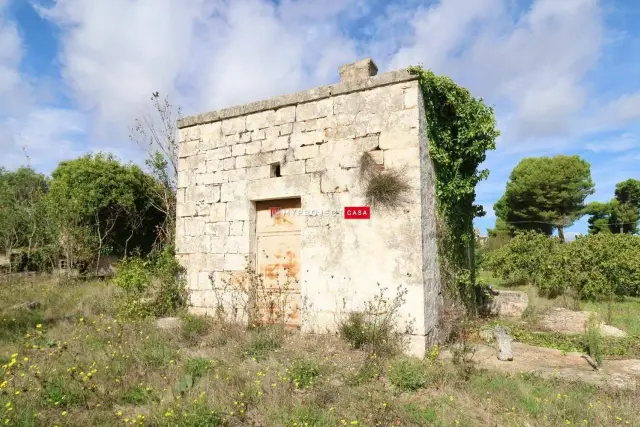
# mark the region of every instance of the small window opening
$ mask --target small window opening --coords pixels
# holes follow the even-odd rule
[[[281,168],[279,163],[273,163],[275,164],[271,164],[271,171],[270,176],[273,177],[281,177]]]

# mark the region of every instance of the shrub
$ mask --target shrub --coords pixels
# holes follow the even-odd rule
[[[428,378],[427,374],[426,367],[420,359],[414,358],[403,358],[394,360],[390,363],[388,375],[391,383],[393,385],[397,388],[404,391],[415,391],[425,386]]]
[[[350,344],[354,349],[363,349],[372,354],[383,355],[395,354],[401,351],[406,344],[405,339],[406,334],[410,333],[411,325],[407,325],[406,331],[401,331],[395,328],[398,321],[398,311],[405,301],[406,290],[398,289],[396,296],[390,303],[384,296],[385,289],[381,289],[379,294],[366,303],[364,311],[360,312],[351,312],[339,325],[339,332],[342,338]]]
[[[373,380],[378,378],[382,372],[382,368],[376,359],[368,357],[362,365],[355,372],[350,374],[345,377],[345,383],[350,386],[359,386],[367,383]]]
[[[191,343],[195,342],[197,339],[207,333],[209,329],[209,323],[207,319],[203,317],[199,316],[189,315],[184,315],[182,318],[181,333],[183,338],[187,341]]]
[[[177,313],[187,305],[188,297],[182,276],[183,270],[176,259],[173,252],[169,247],[161,251],[152,253],[146,258],[135,255],[120,262],[114,279],[115,284],[125,291],[125,299],[120,310],[125,317],[138,318],[149,316],[165,316]]]
[[[210,371],[211,367],[211,362],[206,359],[197,357],[189,359],[185,362],[184,369],[186,374],[191,376],[194,381],[206,375]]]
[[[312,387],[316,379],[320,374],[320,366],[315,361],[306,359],[298,359],[294,361],[289,369],[291,380],[297,389],[303,389]]]
[[[587,325],[586,338],[589,356],[594,360],[598,369],[602,367],[602,348],[600,328],[600,324],[599,320],[596,315],[592,314],[589,318]]]
[[[123,394],[121,398],[122,402],[125,403],[135,405],[141,405],[146,403],[150,401],[152,397],[151,392],[145,387],[140,385],[127,390]]]
[[[279,349],[282,345],[283,338],[281,328],[273,327],[265,326],[267,327],[259,327],[253,330],[247,343],[246,352],[247,355],[257,360],[261,360],[265,358],[269,352]]]

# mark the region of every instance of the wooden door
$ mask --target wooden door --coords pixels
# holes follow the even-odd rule
[[[260,313],[261,323],[274,323],[283,322],[285,326],[292,328],[299,328],[301,320],[300,264],[300,225],[304,218],[292,211],[299,210],[301,205],[300,199],[286,199],[256,203],[257,216],[256,221],[256,258],[257,271],[260,275],[262,280],[262,289],[258,291],[257,301]]]

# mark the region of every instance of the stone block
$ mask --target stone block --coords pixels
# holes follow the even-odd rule
[[[247,263],[247,256],[240,254],[225,254],[225,271],[242,271],[246,269]]]
[[[418,83],[410,85],[412,86],[408,88],[405,88],[403,96],[404,100],[404,108],[412,108],[417,106],[418,104],[419,97],[422,96]]]
[[[229,222],[224,221],[222,222],[205,222],[205,229],[204,234],[213,236],[218,237],[224,237],[229,235]],[[206,218],[207,221],[212,221],[208,218]]]
[[[419,147],[409,147],[411,148],[394,149],[384,150],[384,162],[385,167],[393,168],[420,167],[420,152]]]
[[[296,121],[301,121],[313,119],[321,117],[326,117],[333,114],[333,98],[327,98],[317,101],[315,101],[297,105],[296,112]]]
[[[268,164],[264,166],[259,166],[247,168],[246,179],[251,180],[256,180],[268,178],[270,177],[271,168]]]
[[[221,123],[223,136],[225,136],[246,131],[246,116],[240,116],[224,120]]]
[[[268,128],[275,120],[275,111],[271,110],[261,112],[257,113],[246,116],[246,129],[250,131]]]
[[[251,133],[251,141],[261,141],[265,139],[266,139],[267,135],[265,130],[256,130]]]
[[[310,145],[304,146],[294,147],[293,154],[295,160],[304,160],[316,157],[318,154],[319,149],[317,145]]]
[[[176,194],[176,203],[181,204],[179,203],[183,203],[187,200],[185,200],[186,192],[186,188],[180,188],[182,189],[177,189]]]
[[[214,185],[195,185],[197,186],[188,187],[185,192],[186,202],[198,202],[215,203],[220,200],[220,186]]]
[[[251,200],[264,200],[286,198],[295,197],[299,197],[310,193],[311,176],[306,175],[296,175],[279,177],[253,181],[248,183],[247,190],[247,197]]]
[[[222,171],[226,171],[237,168],[236,167],[236,158],[234,157],[230,157],[222,160]]]
[[[253,211],[253,206],[246,196],[241,199],[232,201],[227,203],[226,217],[228,221],[246,221],[250,220],[252,211]],[[250,187],[252,183],[250,183],[249,186]],[[257,200],[257,198],[253,200]]]
[[[193,171],[188,170],[178,174],[177,187],[180,188],[186,188],[192,185],[195,185],[195,181],[196,173]]]
[[[393,129],[385,130],[380,133],[379,139],[380,149],[398,149],[412,147],[419,147],[419,131],[417,127],[413,128],[407,129]]]
[[[195,140],[189,141],[179,143],[178,152],[178,157],[188,157],[199,153],[200,148],[199,144],[199,140]]]
[[[402,130],[414,128],[419,126],[419,110],[416,106],[416,108],[405,109],[400,111],[395,111],[390,113],[387,128],[390,129]]]
[[[247,181],[240,181],[236,182],[223,183],[221,186],[221,196],[220,200],[224,202],[228,202],[236,200],[243,198],[246,198],[247,186]]]
[[[322,176],[321,183],[321,189],[322,193],[340,193],[348,191],[349,187],[352,182],[352,175],[344,171],[333,171]]]
[[[226,146],[222,147],[221,147],[208,151],[205,155],[207,161],[214,160],[224,159],[225,158],[232,157],[232,154],[231,147]]]
[[[244,155],[246,152],[246,148],[247,144],[241,143],[243,144],[237,144],[232,146],[232,156],[236,157],[237,156]]]
[[[275,111],[275,115],[273,123],[275,125],[280,125],[294,122],[296,118],[296,106],[290,106],[286,107],[280,108]]]
[[[210,185],[214,184],[213,179],[213,174],[209,173],[204,172],[196,174],[195,185],[199,186],[203,186]]]
[[[234,134],[224,136],[223,139],[225,147],[226,146],[232,146],[236,144],[240,143],[240,134],[238,133],[232,133]]]
[[[295,147],[299,147],[313,145],[320,143],[326,140],[325,133],[324,129],[323,130],[316,131],[293,133],[291,136],[291,145]]]
[[[226,172],[228,180],[228,182],[233,182],[242,181],[246,179],[246,174],[247,168],[238,168],[240,169],[235,169],[227,171]]]
[[[245,225],[246,221],[232,221],[230,224],[230,229],[229,234],[232,236],[241,236],[245,235],[244,232]]]
[[[266,139],[262,141],[262,151],[266,153],[266,152],[270,152],[278,150],[287,149],[289,146],[289,136],[280,136],[276,137],[271,137]]]
[[[226,220],[226,203],[213,203],[210,207],[209,211],[209,215],[206,217],[208,222],[218,222]]]
[[[496,295],[492,295],[492,299],[489,308],[490,313],[496,315],[506,317],[521,317],[528,306],[529,300],[528,296],[525,292],[513,291],[507,291],[499,290]]]
[[[212,174],[222,169],[222,160],[216,159],[206,160],[206,173]]]
[[[277,135],[279,136],[283,136],[290,135],[293,131],[293,123],[286,123],[288,124],[284,124],[277,127]]]
[[[179,204],[176,207],[176,217],[181,218],[181,217],[185,217],[194,216],[197,212],[195,203],[187,202]]]
[[[251,137],[253,132],[249,131],[246,131],[239,134],[239,141],[242,145],[251,141]]]
[[[261,141],[252,141],[252,142],[245,144],[245,154],[246,154],[250,155],[259,153],[261,151],[261,147],[262,145]]]
[[[321,172],[327,169],[324,157],[318,157],[314,158],[309,158],[305,160],[305,173]]]
[[[305,160],[299,160],[297,161],[291,161],[286,163],[282,165],[281,170],[281,175],[283,176],[294,175],[305,174]]]
[[[250,247],[250,241],[248,236],[229,236],[226,240],[225,245],[226,253],[231,254],[245,254],[249,253]]]
[[[212,180],[214,184],[219,184],[224,183],[229,181],[227,171],[217,171],[212,174]]]
[[[223,139],[222,140],[221,122],[214,122],[212,123],[207,123],[199,126],[201,133],[201,149],[205,151],[209,150],[225,145]]]

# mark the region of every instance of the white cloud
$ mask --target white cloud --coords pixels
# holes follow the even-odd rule
[[[415,14],[409,22],[412,31],[408,43],[400,49],[389,63],[395,67],[421,62],[438,73],[450,75],[471,88],[473,92],[501,105],[500,111],[506,112],[511,105],[514,111],[501,141],[511,144],[534,137],[546,137],[566,134],[574,117],[585,104],[587,92],[583,81],[585,74],[597,64],[603,43],[603,26],[601,13],[596,0],[536,0],[525,14],[510,8],[513,3],[506,0],[483,0],[471,2],[460,0],[443,0],[435,6]]]
[[[597,143],[589,143],[585,145],[585,149],[596,153],[605,152],[610,152],[614,153],[627,151],[636,147],[639,145],[639,138],[635,135],[628,133],[626,133],[615,139],[606,139],[602,141],[598,141]]]
[[[0,132],[10,137],[5,140],[7,145],[2,147],[5,155],[3,160],[4,166],[14,168],[27,163],[24,148],[32,166],[39,170],[45,170],[49,172],[59,161],[76,157],[86,152],[84,147],[78,145],[78,139],[86,134],[87,124],[84,115],[73,110],[53,108],[38,108],[20,120],[13,118],[0,123]]]
[[[10,114],[23,111],[28,99],[28,86],[20,74],[19,68],[23,54],[23,47],[21,38],[15,23],[10,21],[6,15],[6,9],[8,6],[8,0],[0,1],[0,101],[0,115],[5,114]]]
[[[148,101],[148,96],[155,90],[173,94],[185,110],[192,112],[234,105],[305,88],[325,81],[336,72],[338,64],[355,59],[354,43],[342,36],[335,17],[347,7],[357,3],[332,0],[323,3],[282,1],[279,7],[267,0],[243,0],[207,2],[200,0],[185,3],[179,0],[97,0],[89,3],[83,0],[58,0],[52,9],[39,8],[42,14],[63,29],[61,58],[65,79],[83,108],[95,110],[99,124],[126,127]]]

